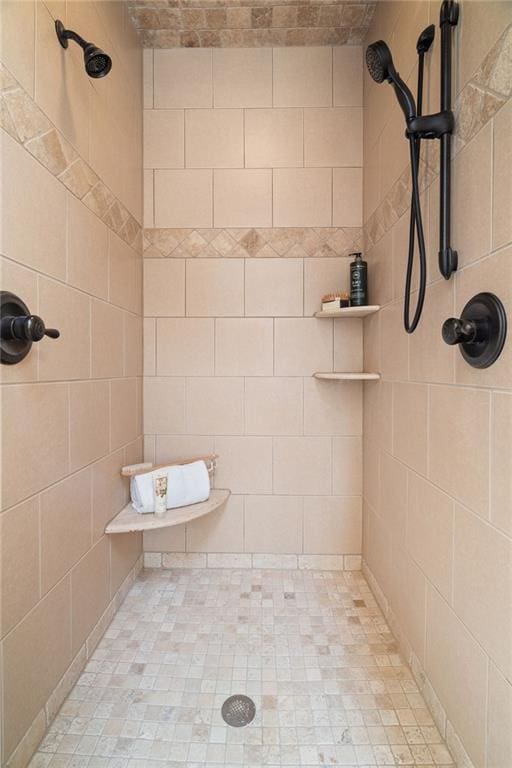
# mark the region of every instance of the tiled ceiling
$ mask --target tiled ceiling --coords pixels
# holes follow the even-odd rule
[[[377,3],[360,0],[327,0],[323,2],[303,0],[127,0],[131,18],[144,47],[155,48],[184,47],[241,47],[327,45],[355,44],[363,42]]]

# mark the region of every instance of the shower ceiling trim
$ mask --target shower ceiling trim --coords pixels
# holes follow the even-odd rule
[[[374,13],[376,3],[359,0],[325,0],[321,1],[291,0],[127,0],[129,14],[143,47],[152,48],[195,47],[225,47],[311,46],[324,45],[361,44],[364,40]]]

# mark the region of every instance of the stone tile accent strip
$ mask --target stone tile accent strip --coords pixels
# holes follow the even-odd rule
[[[174,0],[168,4],[153,0],[128,0],[129,12],[143,47],[154,48],[181,47],[250,47],[359,44],[363,42],[373,15],[376,3],[362,0],[332,0],[326,3],[292,2],[288,0],[260,0],[257,4],[252,0],[230,0],[229,6],[222,0]]]
[[[347,256],[350,252],[362,249],[362,228],[280,228],[236,229],[157,229],[144,229],[143,240],[145,258],[166,257],[180,258],[201,257],[237,257],[241,258],[256,257],[286,257],[291,258]]]
[[[5,67],[0,64],[0,125],[53,175],[105,223],[112,230],[128,244],[140,252],[141,227],[129,211],[113,194],[91,167],[83,160],[70,143],[58,130]]]

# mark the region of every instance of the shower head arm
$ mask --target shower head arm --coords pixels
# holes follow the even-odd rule
[[[74,41],[84,50],[92,44],[88,42],[77,33],[70,29],[66,29],[60,20],[56,20],[55,25],[57,36],[62,47],[67,48],[69,39]]]

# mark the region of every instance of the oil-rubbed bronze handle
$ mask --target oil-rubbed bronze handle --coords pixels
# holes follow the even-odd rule
[[[448,345],[458,345],[463,358],[471,365],[476,368],[486,368],[493,364],[500,354],[505,342],[507,330],[507,320],[504,306],[497,296],[488,292],[481,292],[468,301],[461,314],[461,318],[450,317],[442,324],[442,338]]]
[[[51,338],[59,338],[60,332],[56,329],[47,329],[43,320],[38,315],[32,315],[10,316],[8,315],[1,318],[1,339],[9,341],[16,340],[34,342],[40,341],[45,335]]]

